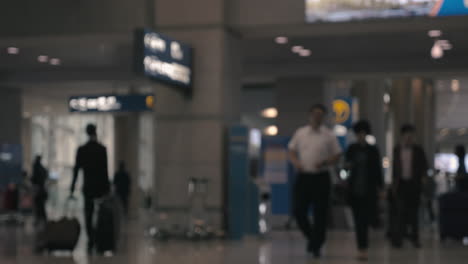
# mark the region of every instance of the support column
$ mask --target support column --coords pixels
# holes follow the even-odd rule
[[[385,135],[385,117],[383,96],[385,92],[385,84],[383,80],[363,80],[353,82],[352,95],[353,96],[359,99],[359,119],[364,119],[370,122],[372,129],[372,134],[376,137],[377,145],[382,155],[386,152]]]
[[[275,89],[276,99],[276,104],[279,114],[277,120],[277,124],[279,131],[279,135],[286,136],[292,136],[298,127],[306,125],[309,119],[308,110],[313,104],[320,103],[326,104],[324,88],[325,85],[323,80],[319,78],[282,78],[277,81]],[[332,109],[328,109],[331,117],[332,115]]]
[[[416,137],[417,143],[422,145],[426,152],[429,163],[433,166],[435,150],[435,95],[432,80],[419,78],[415,78],[411,79],[402,79],[394,80],[392,87],[392,108],[394,119],[394,134],[397,141],[399,140],[400,128],[402,124],[407,123],[413,124],[416,128]]]
[[[128,171],[131,177],[131,193],[129,199],[129,216],[135,219],[138,215],[138,212],[141,207],[142,203],[141,191],[139,187],[139,149],[138,151],[139,143],[139,114],[130,113],[130,114],[115,115],[115,160],[109,160],[109,162],[113,162],[117,172],[118,166],[118,162],[121,160],[125,162]]]
[[[0,119],[2,124],[2,128],[0,130],[0,143],[17,144],[21,144],[21,138],[22,108],[22,101],[21,92],[19,88],[0,87]]]
[[[190,204],[187,188],[189,178],[193,177],[209,179],[206,201],[207,221],[216,227],[221,227],[224,210],[224,192],[223,187],[225,176],[224,160],[225,144],[225,130],[228,125],[239,122],[240,74],[241,59],[240,52],[239,37],[225,26],[224,0],[205,0],[197,1],[175,0],[156,0],[156,24],[159,31],[173,38],[189,44],[194,48],[194,77],[193,96],[188,98],[173,87],[160,84],[155,85],[156,100],[155,121],[156,130],[155,134],[156,148],[155,202],[158,210],[167,212],[171,222],[185,227],[188,223]]]

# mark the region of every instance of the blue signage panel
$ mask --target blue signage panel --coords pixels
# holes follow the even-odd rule
[[[273,215],[292,215],[292,191],[295,178],[294,169],[287,156],[290,137],[280,136],[262,137],[262,155],[263,157],[260,168],[261,174],[271,187],[271,209]]]
[[[69,99],[69,108],[70,112],[135,112],[152,111],[154,107],[155,99],[153,94],[148,94],[144,95],[108,95],[86,96],[74,96]]]
[[[147,76],[153,79],[188,89],[192,88],[193,78],[192,62],[193,56],[192,48],[188,45],[164,35],[147,29],[145,29],[141,32],[137,32],[136,37],[136,67],[136,71],[142,72]]]
[[[17,144],[0,144],[0,190],[5,188],[8,184],[13,183],[17,184],[22,181],[21,177],[22,169],[22,149],[21,145]]]
[[[242,238],[246,232],[247,226],[248,224],[246,220],[247,216],[247,212],[246,205],[248,201],[246,193],[246,189],[248,188],[249,167],[248,146],[249,142],[248,140],[249,130],[246,126],[233,126],[229,128],[228,159],[229,164],[228,185],[228,230],[229,238],[237,240]]]

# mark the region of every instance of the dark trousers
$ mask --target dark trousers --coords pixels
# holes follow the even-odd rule
[[[94,246],[95,238],[95,229],[93,223],[95,201],[95,199],[90,197],[89,197],[85,197],[84,201],[85,203],[84,207],[85,213],[85,226],[88,238],[88,248],[92,248]]]
[[[311,245],[315,249],[320,249],[323,245],[326,239],[327,218],[329,211],[329,201],[331,189],[331,183],[329,173],[310,174],[306,173],[300,173],[297,178],[294,193],[294,213],[298,226]],[[309,220],[308,215],[312,205],[314,224],[312,225]]]
[[[400,185],[395,198],[396,206],[395,231],[391,233],[393,233],[393,243],[396,245],[400,245],[404,237],[408,236],[411,241],[415,242],[419,242],[419,203],[420,201],[418,188],[412,184],[402,182]]]
[[[125,193],[117,193],[117,195],[119,198],[123,208],[125,215],[128,215],[129,199],[129,194]]]
[[[47,199],[42,196],[37,196],[34,198],[34,202],[35,222],[37,223],[41,223],[41,222],[45,223],[47,221],[46,204]]]
[[[372,208],[373,204],[372,203],[376,201],[369,198],[371,197],[361,196],[352,196],[350,202],[353,214],[357,243],[359,250],[364,250],[368,249],[369,239],[369,227],[374,217]]]

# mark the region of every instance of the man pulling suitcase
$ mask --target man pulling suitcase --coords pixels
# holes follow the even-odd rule
[[[70,191],[72,197],[74,193],[79,170],[83,169],[84,174],[83,185],[83,191],[85,206],[84,205],[85,215],[85,225],[88,238],[88,253],[91,254],[94,250],[96,238],[96,232],[93,223],[95,207],[95,202],[109,193],[110,189],[110,185],[108,177],[107,152],[105,147],[97,141],[96,125],[88,124],[85,130],[90,140],[84,145],[79,147],[76,156],[76,161],[73,173],[73,179]]]

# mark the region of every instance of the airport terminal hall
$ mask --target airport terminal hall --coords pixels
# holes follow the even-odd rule
[[[0,264],[418,264],[468,264],[468,0],[12,0],[1,0],[0,9]]]

